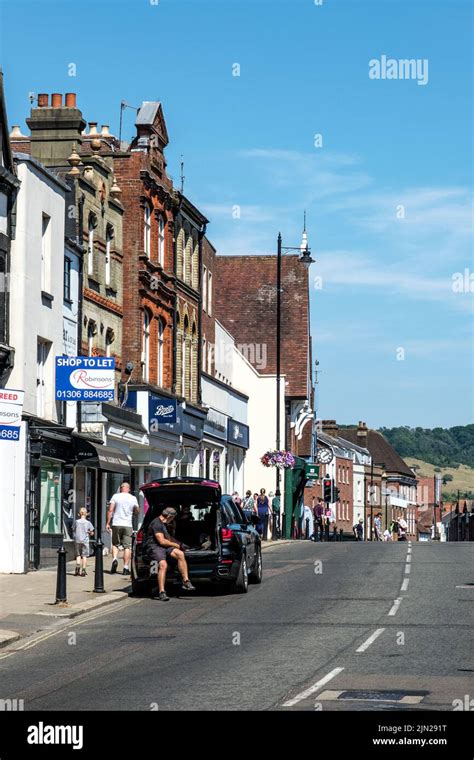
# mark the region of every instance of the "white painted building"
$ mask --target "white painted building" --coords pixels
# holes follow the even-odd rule
[[[68,187],[28,155],[19,153],[15,157],[21,186],[16,203],[16,234],[11,250],[10,303],[10,340],[15,349],[15,362],[6,387],[25,391],[20,441],[3,441],[0,462],[0,477],[3,507],[0,513],[0,572],[24,572],[39,553],[41,544],[53,550],[54,539],[62,539],[61,490],[62,463],[53,457],[44,456],[45,448],[36,460],[36,467],[31,466],[35,443],[31,436],[31,421],[42,422],[51,429],[57,428],[59,408],[55,400],[55,356],[63,353],[63,290],[65,195]],[[25,489],[25,483],[30,483],[29,491]]]

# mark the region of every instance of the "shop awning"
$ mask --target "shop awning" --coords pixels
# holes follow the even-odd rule
[[[96,443],[77,436],[73,436],[73,444],[75,452],[76,464],[82,463],[89,467],[95,467],[104,471],[128,475],[130,474],[130,464],[126,454],[117,449]]]

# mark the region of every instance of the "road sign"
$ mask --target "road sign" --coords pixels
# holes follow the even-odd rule
[[[306,463],[305,468],[305,472],[306,478],[310,479],[318,479],[319,477],[319,465],[311,463]]]
[[[5,440],[18,441],[20,437],[20,428],[24,396],[24,391],[11,389],[0,389],[0,441]]]
[[[60,356],[56,358],[56,399],[70,401],[106,401],[114,399],[115,391],[115,359],[107,357],[82,357]]]

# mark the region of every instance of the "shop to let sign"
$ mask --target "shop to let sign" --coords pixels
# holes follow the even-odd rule
[[[115,391],[115,359],[106,357],[83,357],[61,356],[56,358],[56,399],[70,401],[106,401],[114,399]]]
[[[9,389],[0,389],[0,440],[7,440],[18,441],[20,437],[20,429],[22,412],[24,397],[24,391]]]

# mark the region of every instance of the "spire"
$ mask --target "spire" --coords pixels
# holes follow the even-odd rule
[[[181,178],[180,176],[181,182],[181,193],[185,192],[184,191],[184,182],[185,178],[184,173],[184,162],[183,155],[181,155],[181,165],[180,163],[181,171]]]
[[[302,236],[302,239],[300,247],[302,254],[304,254],[304,252],[308,250],[308,242],[306,228],[306,210],[304,210],[304,224]]]

